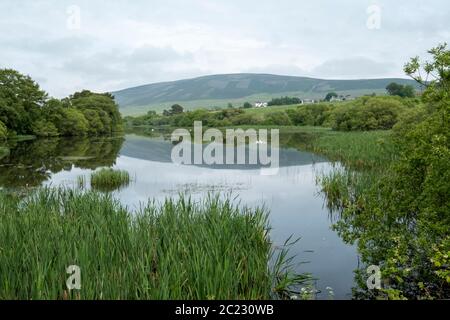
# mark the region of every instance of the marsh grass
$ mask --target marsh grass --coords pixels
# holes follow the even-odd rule
[[[332,218],[339,218],[339,213],[343,210],[352,207],[352,211],[358,211],[363,209],[364,205],[364,195],[373,185],[379,178],[379,174],[369,170],[361,171],[349,170],[343,167],[336,167],[330,172],[320,174],[316,176],[316,183],[320,186],[320,190],[326,195],[325,200],[326,207],[331,214],[338,214]]]
[[[91,187],[95,190],[107,192],[112,191],[128,186],[130,182],[130,176],[128,172],[123,170],[117,170],[110,168],[104,168],[91,174]]]
[[[160,204],[150,202],[132,214],[109,194],[80,190],[41,188],[24,199],[0,193],[0,299],[267,299],[277,292],[285,292],[286,288],[306,279],[285,268],[287,256],[286,251],[276,259],[276,268],[270,271],[269,260],[275,255],[268,237],[268,216],[264,209],[252,209],[235,206],[228,200],[211,195],[201,202],[195,202],[182,196],[177,200],[169,199]],[[70,265],[78,265],[81,269],[81,290],[67,291],[66,281],[69,276],[65,270]],[[283,283],[274,282],[278,277]]]
[[[367,193],[377,184],[398,156],[394,143],[391,137],[393,131],[361,131],[349,132],[327,131],[314,138],[310,149],[325,156],[333,162],[333,170],[318,175],[316,181],[325,197],[325,204],[333,218],[339,219],[345,209],[348,214],[357,214],[364,210]]]
[[[323,154],[333,161],[339,161],[349,168],[358,170],[375,169],[381,168],[389,165],[396,157],[397,153],[391,139],[391,131],[360,131],[350,132],[326,131],[313,140],[312,147],[313,151]]]

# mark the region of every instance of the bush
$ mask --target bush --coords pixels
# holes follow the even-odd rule
[[[292,125],[292,123],[288,115],[283,111],[276,111],[274,112],[269,113],[265,115],[264,124],[267,125],[276,125],[285,126]]]
[[[331,115],[334,120],[333,129],[343,131],[390,129],[397,123],[400,114],[404,111],[405,107],[401,102],[396,99],[381,97],[367,97],[360,99],[349,105],[347,104],[333,110]]]
[[[58,130],[53,123],[43,120],[39,120],[35,122],[34,122],[32,126],[33,133],[37,136],[44,137],[51,137],[58,136],[59,134]]]
[[[314,104],[310,105],[300,106],[295,109],[290,109],[286,111],[291,121],[295,125],[302,125],[321,126],[324,124],[328,116],[328,112],[331,108],[330,105],[324,104]]]
[[[4,125],[2,121],[0,121],[0,140],[5,140],[7,137],[7,129],[5,125]]]
[[[299,104],[302,102],[300,98],[296,97],[291,97],[285,96],[287,97],[273,98],[268,103],[269,106],[284,105]]]
[[[89,128],[89,123],[84,116],[83,113],[73,108],[68,108],[66,109],[62,109],[62,117],[61,121],[57,124],[59,130],[62,135],[67,136],[78,136],[87,135]]]
[[[233,126],[234,125],[257,125],[262,123],[262,119],[257,116],[258,115],[247,113],[243,113],[231,118],[230,120]]]

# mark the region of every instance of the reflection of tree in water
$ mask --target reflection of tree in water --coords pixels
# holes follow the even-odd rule
[[[86,169],[95,169],[98,167],[114,165],[117,157],[124,141],[123,137],[100,137],[82,138],[79,137],[75,138],[67,138],[39,139],[30,141],[16,142],[10,145],[10,154],[0,160],[0,186],[5,187],[13,187],[38,186],[46,180],[50,178],[51,174],[66,170],[71,170],[73,166],[77,168]]]

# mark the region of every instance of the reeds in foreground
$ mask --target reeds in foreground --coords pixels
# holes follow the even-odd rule
[[[200,203],[181,197],[177,200],[168,199],[162,204],[150,203],[136,212],[130,212],[109,194],[79,190],[42,188],[22,199],[0,192],[0,299],[264,299],[271,298],[274,291],[286,292],[279,283],[274,285],[274,278],[282,279],[286,287],[297,280],[291,269],[288,280],[280,272],[285,255],[277,262],[276,271],[270,271],[269,261],[272,256],[272,246],[267,236],[268,225],[267,213],[260,209],[251,209],[235,206],[230,201],[211,196]],[[66,286],[67,277],[66,268],[71,265],[78,265],[81,271],[81,289],[69,291]]]

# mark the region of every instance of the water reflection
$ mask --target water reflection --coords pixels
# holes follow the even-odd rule
[[[124,141],[124,137],[111,137],[103,138],[63,138],[43,139],[29,140],[31,141],[10,142],[8,146],[10,150],[9,154],[0,159],[0,186],[8,188],[31,187],[35,187],[50,179],[52,175],[64,170],[70,171],[73,167],[83,169],[95,169],[102,166],[113,166],[116,162],[117,157]]]

